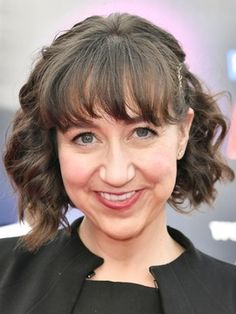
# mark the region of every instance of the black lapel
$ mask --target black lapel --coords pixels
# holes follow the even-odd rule
[[[153,275],[158,283],[164,314],[229,314],[224,304],[217,300],[217,295],[214,295],[211,288],[217,280],[217,278],[212,278],[210,283],[208,284],[204,277],[204,272],[205,274],[210,270],[205,258],[201,252],[196,249],[191,242],[180,232],[172,228],[168,227],[168,230],[171,236],[179,243],[186,248],[186,251],[174,261],[168,264],[150,267],[150,271]]]
[[[60,314],[71,313],[80,293],[83,282],[86,278],[86,276],[103,263],[103,260],[92,253],[86,248],[75,233],[77,228],[81,221],[79,218],[72,227],[74,234],[63,251],[62,250],[63,256],[61,256],[59,261],[53,261],[51,268],[45,269],[49,277],[53,278],[49,286],[49,280],[43,280],[41,290],[45,292],[42,295],[26,313],[29,314],[41,314],[45,313],[56,314]]]
[[[197,314],[193,310],[191,305],[190,305],[185,292],[175,273],[170,266],[166,265],[164,266],[158,266],[150,267],[151,272],[156,279],[158,284],[162,307],[165,314]]]

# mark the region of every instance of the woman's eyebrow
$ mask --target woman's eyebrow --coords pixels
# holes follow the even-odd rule
[[[83,128],[90,128],[99,129],[101,126],[97,124],[96,123],[96,119],[92,120],[86,119],[80,119],[78,120],[70,126],[68,127],[67,131],[78,128],[78,129]],[[142,116],[138,116],[136,117],[130,117],[130,119],[125,120],[121,120],[119,121],[125,125],[131,125],[139,123],[144,122],[144,120]],[[97,120],[99,120],[98,118]]]
[[[87,129],[91,128],[95,129],[99,129],[99,125],[98,125],[91,120],[88,120],[80,119],[76,121],[74,121],[68,125],[67,126],[64,130],[61,130],[63,134],[68,134],[76,130],[77,129]]]
[[[91,120],[79,120],[77,121],[73,125],[72,124],[70,128],[99,128],[99,126]]]
[[[125,120],[124,123],[130,125],[142,122],[144,122],[144,120],[142,116],[139,116],[135,117],[131,117],[130,120]]]

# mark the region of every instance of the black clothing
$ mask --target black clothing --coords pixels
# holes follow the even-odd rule
[[[76,305],[73,314],[113,314],[161,314],[163,313],[160,306],[160,299],[158,289],[131,283],[125,283],[105,281],[94,281],[86,280],[84,284]]]
[[[97,268],[103,263],[103,259],[95,255],[87,249],[78,236],[77,229],[82,220],[82,217],[72,224],[72,234],[68,234],[65,230],[59,230],[56,238],[40,248],[36,253],[25,252],[20,246],[16,248],[17,238],[0,239],[0,314],[71,314],[80,294],[87,275]],[[212,258],[196,249],[193,245],[183,234],[176,230],[168,227],[168,231],[172,237],[186,249],[182,255],[172,262],[164,265],[150,267],[150,271],[158,283],[162,307],[164,314],[236,314],[236,266]]]

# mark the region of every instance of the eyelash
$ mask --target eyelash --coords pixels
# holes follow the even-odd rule
[[[142,139],[146,139],[151,137],[156,136],[158,135],[157,131],[149,127],[138,127],[134,129],[132,133],[133,134],[139,130],[146,130],[151,133],[150,135],[142,137],[138,137],[137,135],[137,138]],[[78,143],[79,140],[83,138],[82,137],[86,135],[93,136],[95,139],[96,137],[96,135],[92,132],[83,132],[75,136],[72,140],[74,142],[78,142],[76,143],[82,146],[85,146],[89,144],[91,144],[94,142],[82,143]]]
[[[92,136],[96,138],[96,135],[92,132],[83,132],[75,136],[72,140],[73,142],[77,142],[77,144],[84,146],[88,145],[86,144],[91,144],[91,142],[87,143],[78,143],[78,142],[83,136],[87,135]]]
[[[145,139],[148,138],[155,136],[159,135],[158,134],[157,131],[156,131],[153,129],[149,127],[137,127],[134,131],[133,133],[137,131],[138,130],[146,130],[152,134],[149,136],[142,137]],[[142,138],[141,136],[140,138]]]

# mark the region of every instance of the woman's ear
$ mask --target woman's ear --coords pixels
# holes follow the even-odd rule
[[[180,122],[179,127],[179,140],[178,147],[177,158],[178,160],[182,158],[184,155],[186,147],[188,142],[190,130],[194,116],[194,110],[191,108],[189,108],[184,119]]]

